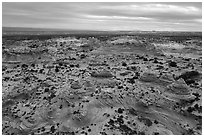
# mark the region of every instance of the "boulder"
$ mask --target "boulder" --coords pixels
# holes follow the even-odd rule
[[[183,73],[176,79],[180,79],[181,78],[185,80],[183,81],[187,82],[185,83],[189,85],[190,84],[195,82],[195,81],[200,79],[201,75],[199,72],[195,71],[188,71]]]

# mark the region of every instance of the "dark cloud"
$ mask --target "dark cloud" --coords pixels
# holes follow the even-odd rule
[[[120,3],[122,2],[114,3],[92,3],[88,2],[84,3],[61,3],[63,2],[55,3],[30,3],[32,2],[26,3],[10,3],[12,2],[6,3],[4,1],[2,14],[3,22],[3,26],[24,27],[42,27],[46,28],[49,27],[54,28],[77,29],[110,30],[176,30],[197,31],[201,31],[202,25],[202,2],[188,3],[180,2],[174,3],[170,2],[160,3],[151,3],[147,2],[143,3]]]

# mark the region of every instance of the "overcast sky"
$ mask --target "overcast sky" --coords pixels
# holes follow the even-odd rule
[[[72,29],[95,30],[149,30],[172,31],[202,31],[202,3],[152,3],[147,2],[145,3],[137,3],[139,2],[131,3],[68,3],[43,3],[39,2],[33,3],[5,3],[4,1],[2,15],[4,27],[21,27],[44,28],[57,28]]]

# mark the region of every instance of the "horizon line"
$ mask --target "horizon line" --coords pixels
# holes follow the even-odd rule
[[[20,27],[2,26],[2,30],[3,32],[3,28],[9,28],[24,29],[45,29],[41,31],[107,31],[112,32],[117,31],[124,32],[128,31],[126,32],[137,32],[135,31],[142,32],[203,32],[201,31],[203,30],[199,31],[194,30],[196,31],[191,30],[193,31],[189,30],[163,30],[165,31],[159,30],[102,30],[94,29],[96,30],[92,29],[76,29],[64,28],[66,29],[60,28],[50,28],[34,27]],[[19,29],[18,31],[20,31]]]

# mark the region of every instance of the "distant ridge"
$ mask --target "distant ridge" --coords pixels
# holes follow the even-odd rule
[[[74,31],[70,29],[69,30],[67,29],[63,29],[49,28],[35,28],[21,27],[2,27],[2,31],[4,32],[5,31],[9,32],[7,31]]]
[[[98,31],[102,32],[106,32],[102,30],[84,30],[70,29],[66,29],[52,28],[36,28],[22,27],[2,27],[2,31],[5,32],[19,32],[17,31],[22,32],[34,32],[39,31],[37,32],[42,31],[85,31],[100,32]]]

